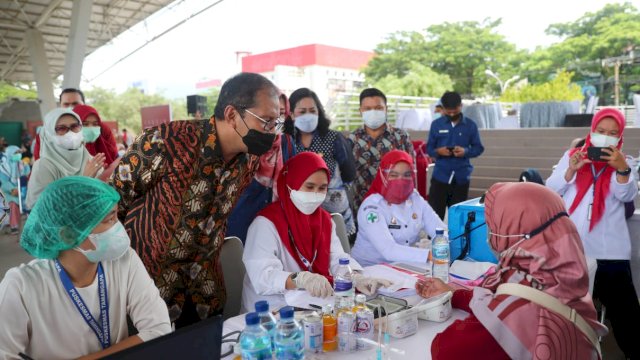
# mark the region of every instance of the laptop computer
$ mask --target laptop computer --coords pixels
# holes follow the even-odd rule
[[[223,321],[221,314],[204,320],[184,328],[179,329],[174,332],[111,355],[102,359],[116,360],[119,359],[220,359]]]

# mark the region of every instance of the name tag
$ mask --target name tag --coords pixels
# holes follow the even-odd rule
[[[388,225],[388,228],[391,229],[401,229],[401,225]]]
[[[449,130],[447,129],[443,129],[445,130],[439,130],[439,133],[449,133]]]
[[[594,204],[589,204],[588,210],[588,214],[587,219],[589,221],[591,221],[592,215],[592,205]]]

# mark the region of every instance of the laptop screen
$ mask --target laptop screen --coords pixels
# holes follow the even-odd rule
[[[103,359],[215,359],[220,359],[223,320],[221,314],[204,320],[184,328],[179,329],[174,332],[111,355]]]

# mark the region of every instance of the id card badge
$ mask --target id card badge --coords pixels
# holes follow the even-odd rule
[[[592,208],[593,204],[591,204],[593,203],[589,204],[588,211],[588,216],[587,220],[590,221],[591,221],[592,213]]]

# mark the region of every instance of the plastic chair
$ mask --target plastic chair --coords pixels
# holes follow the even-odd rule
[[[349,238],[347,234],[346,227],[343,217],[340,213],[332,213],[331,215],[336,227],[336,233],[339,238],[343,248],[344,252],[350,253],[350,247]]]
[[[237,237],[234,236],[230,237],[226,237],[221,250],[220,258],[227,295],[227,299],[223,311],[223,319],[225,320],[240,314],[242,298],[243,282],[246,271],[242,258],[243,254],[243,246],[242,241]]]

